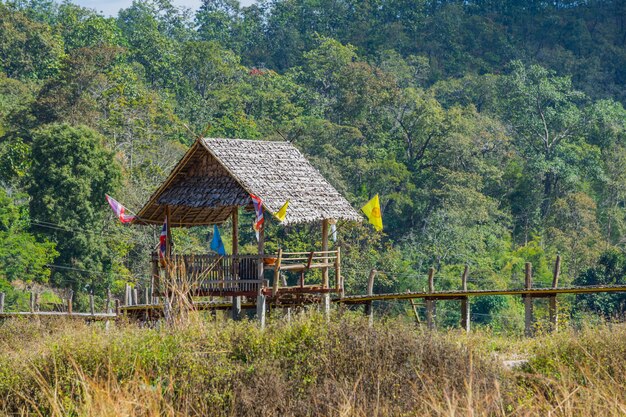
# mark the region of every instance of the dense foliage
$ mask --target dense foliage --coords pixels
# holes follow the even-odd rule
[[[326,177],[357,207],[379,192],[386,230],[382,236],[363,225],[340,225],[340,241],[346,252],[344,273],[350,290],[361,290],[369,268],[382,270],[378,290],[421,289],[427,267],[438,268],[437,287],[457,286],[463,264],[469,263],[474,287],[520,285],[525,261],[533,261],[537,285],[548,282],[555,253],[564,257],[563,282],[590,280],[603,270],[596,262],[623,248],[626,231],[626,110],[626,7],[621,0],[551,2],[427,0],[263,0],[244,8],[235,0],[205,0],[197,12],[174,7],[169,0],[138,0],[112,18],[69,3],[33,0],[0,3],[0,242],[0,280],[1,286],[17,280],[48,283],[51,265],[54,286],[103,294],[107,288],[118,289],[125,280],[139,282],[146,279],[147,253],[156,242],[153,233],[116,224],[106,207],[103,194],[109,191],[130,208],[138,209],[196,135],[289,140],[305,152]],[[319,241],[319,231],[308,227],[283,232],[271,226],[267,234],[291,249],[307,248]],[[206,230],[176,231],[179,249],[206,249]],[[489,322],[493,312],[519,308],[515,303],[496,299],[477,305],[481,320]]]

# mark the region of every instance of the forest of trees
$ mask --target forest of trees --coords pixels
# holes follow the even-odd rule
[[[81,294],[120,291],[125,281],[141,283],[147,279],[148,254],[157,241],[156,230],[118,225],[103,199],[107,192],[132,209],[138,209],[198,135],[292,141],[356,208],[379,193],[386,230],[380,235],[364,224],[341,226],[339,242],[346,252],[344,272],[349,291],[362,290],[368,269],[382,270],[376,290],[422,289],[427,268],[436,267],[438,288],[458,286],[463,264],[470,263],[472,287],[520,287],[525,261],[533,262],[537,286],[550,282],[552,262],[558,252],[564,259],[563,282],[587,284],[625,282],[626,254],[626,2],[619,0],[555,1],[521,0],[263,0],[244,8],[235,0],[205,0],[198,11],[177,8],[168,0],[138,0],[112,18],[72,4],[41,0],[0,2],[0,290],[18,303],[24,288],[35,285],[74,290],[79,303]],[[609,316],[626,309],[626,295],[570,298],[571,311],[590,309]],[[319,230],[303,226],[289,231],[269,230],[289,248],[306,248],[318,239]],[[477,320],[489,321],[519,307],[514,301],[493,297],[476,304]],[[179,250],[207,250],[207,229],[175,230]],[[252,231],[243,234],[253,245]]]

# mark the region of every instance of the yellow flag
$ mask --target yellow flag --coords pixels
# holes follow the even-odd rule
[[[286,215],[289,204],[289,200],[287,200],[284,204],[279,210],[279,211],[274,214],[275,217],[281,222],[285,220]]]
[[[377,231],[381,231],[383,228],[382,217],[380,207],[379,198],[378,193],[360,209],[365,213],[369,220],[369,221],[374,227]]]

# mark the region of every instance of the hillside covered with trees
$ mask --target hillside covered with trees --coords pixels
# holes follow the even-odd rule
[[[562,1],[354,0],[263,0],[244,8],[235,0],[205,0],[197,11],[175,8],[169,0],[137,1],[111,18],[70,3],[34,0],[0,2],[0,290],[19,303],[23,286],[38,285],[74,290],[79,303],[81,294],[120,291],[125,283],[147,280],[148,255],[158,240],[157,228],[124,227],[116,222],[103,197],[107,192],[132,209],[138,210],[197,135],[292,141],[356,208],[380,193],[385,230],[381,235],[366,225],[340,225],[339,241],[346,253],[344,271],[349,291],[362,290],[368,269],[381,269],[378,290],[401,291],[423,287],[425,270],[434,265],[439,288],[458,286],[463,264],[470,263],[472,287],[521,286],[524,262],[533,262],[537,285],[549,283],[554,256],[563,255],[564,283],[624,283],[626,268],[626,2],[615,0]],[[610,295],[603,301],[590,295],[570,300],[572,310],[589,309],[609,316],[625,309],[626,296]],[[267,232],[292,249],[304,249],[320,231],[302,226],[286,231],[273,225]],[[518,307],[511,301],[493,297],[476,306],[477,320],[487,321]],[[176,246],[182,250],[207,250],[207,230],[175,230]]]

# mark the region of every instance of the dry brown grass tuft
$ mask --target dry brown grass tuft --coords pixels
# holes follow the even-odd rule
[[[150,329],[121,325],[110,328],[57,321],[44,323],[9,321],[0,326],[0,413],[24,415],[65,416],[422,416],[540,416],[626,415],[626,325],[610,326],[545,336],[529,341],[514,341],[507,347],[502,339],[490,343],[488,334],[480,333],[469,337],[457,332],[438,334],[417,331],[413,326],[394,320],[369,327],[367,321],[352,315],[336,316],[329,323],[317,314],[304,314],[288,324],[276,320],[263,332],[253,323],[191,321],[186,327]],[[506,371],[493,350],[511,353],[521,346],[531,358],[527,367]]]

